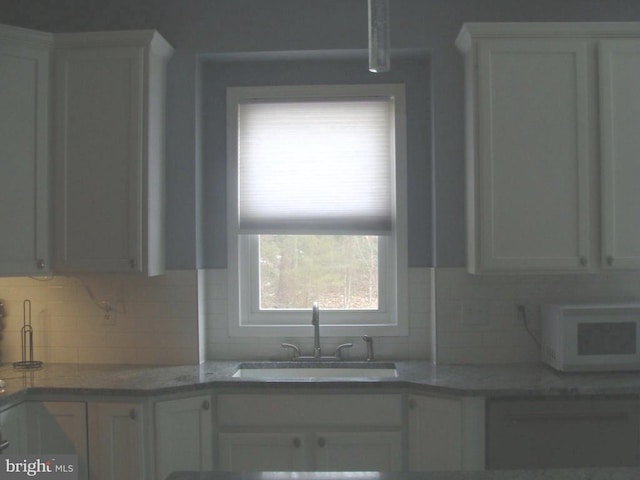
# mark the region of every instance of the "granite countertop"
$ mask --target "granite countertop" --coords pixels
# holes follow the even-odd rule
[[[170,475],[166,480],[624,480],[640,478],[640,468],[623,468],[579,469],[523,470],[487,471],[465,472],[461,471],[451,472],[421,472],[399,473],[364,472],[278,472],[244,473],[216,472],[177,472]]]
[[[31,393],[58,394],[144,396],[202,390],[210,388],[285,388],[340,389],[374,388],[386,391],[396,391],[402,387],[421,393],[433,392],[465,396],[503,397],[589,395],[640,395],[640,372],[594,373],[561,373],[541,364],[524,364],[469,366],[436,366],[428,362],[418,361],[395,362],[398,373],[398,378],[354,378],[344,379],[326,378],[304,379],[259,379],[231,378],[242,361],[209,361],[200,365],[184,366],[135,366],[68,364],[46,364],[39,370],[16,370],[10,364],[0,366],[0,377],[6,384],[4,392],[0,394],[0,405]],[[266,365],[266,362],[255,362],[251,365]]]

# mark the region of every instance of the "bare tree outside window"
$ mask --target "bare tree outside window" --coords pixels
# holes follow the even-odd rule
[[[378,310],[378,238],[373,236],[330,235],[260,235],[260,310],[294,309],[307,308],[314,301],[318,301],[323,309],[352,310]]]

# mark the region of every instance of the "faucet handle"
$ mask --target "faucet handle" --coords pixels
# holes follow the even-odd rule
[[[353,347],[353,343],[346,343],[338,346],[335,351],[334,356],[338,359],[342,359],[342,349],[346,348],[350,348]]]
[[[373,339],[373,338],[367,335],[365,335],[361,338],[365,341],[367,349],[367,356],[366,360],[368,361],[372,361],[374,360]]]
[[[300,355],[300,349],[295,345],[288,343],[283,343],[282,342],[281,347],[285,348],[289,348],[292,350],[291,359],[292,360],[296,360]]]

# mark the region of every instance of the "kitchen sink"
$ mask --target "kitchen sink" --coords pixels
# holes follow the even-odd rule
[[[391,378],[397,377],[397,372],[394,363],[370,363],[366,362],[322,363],[310,362],[306,363],[298,362],[270,362],[262,363],[241,364],[233,375],[234,378],[268,379],[299,379],[332,378],[368,379]]]

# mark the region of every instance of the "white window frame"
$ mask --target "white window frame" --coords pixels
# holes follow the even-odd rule
[[[394,98],[395,120],[395,198],[392,235],[379,237],[379,309],[374,311],[321,310],[320,322],[323,336],[353,336],[367,334],[381,336],[408,336],[408,303],[406,163],[406,113],[404,84],[369,84],[365,85],[333,85],[254,87],[231,87],[227,89],[227,160],[228,304],[229,334],[233,337],[310,337],[313,333],[311,327],[311,308],[273,311],[260,311],[258,285],[258,235],[239,235],[238,214],[238,129],[237,112],[239,103],[253,99],[276,99],[307,98],[311,99],[362,98],[382,97]]]

